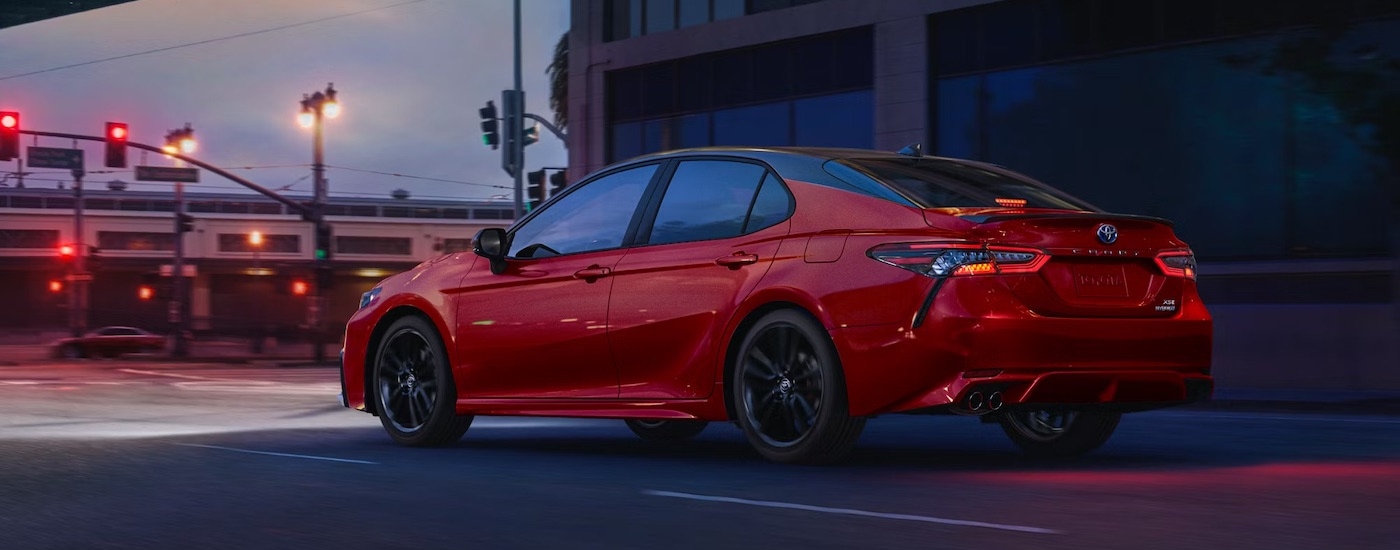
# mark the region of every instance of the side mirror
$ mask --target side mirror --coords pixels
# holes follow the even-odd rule
[[[489,260],[492,273],[498,275],[504,272],[506,268],[505,256],[506,252],[506,231],[501,228],[486,228],[478,232],[474,240],[473,251],[476,254]]]

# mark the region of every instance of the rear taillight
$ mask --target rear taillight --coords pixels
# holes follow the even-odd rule
[[[1196,280],[1196,261],[1193,253],[1189,250],[1163,252],[1157,255],[1155,262],[1166,275],[1186,278]]]
[[[929,243],[892,243],[874,247],[867,252],[870,257],[886,264],[906,269],[931,277],[965,276],[1036,272],[1050,257],[1037,249],[961,244]]]

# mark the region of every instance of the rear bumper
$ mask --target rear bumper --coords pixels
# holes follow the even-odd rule
[[[1114,404],[1126,408],[1150,408],[1208,398],[1214,386],[1210,375],[1212,320],[1192,288],[1177,315],[1169,318],[1055,318],[1036,315],[993,287],[967,286],[958,293],[951,283],[937,297],[924,323],[916,329],[906,324],[841,328],[831,332],[844,368],[851,412],[860,416],[962,404],[973,391],[1000,391],[1005,405]]]

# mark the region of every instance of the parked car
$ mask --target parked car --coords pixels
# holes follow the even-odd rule
[[[826,463],[847,456],[869,418],[890,413],[959,414],[998,423],[1015,443],[1034,455],[1073,457],[1104,444],[1124,413],[1191,402],[1210,396],[1212,320],[1197,294],[1194,255],[1164,219],[1107,212],[1006,168],[972,161],[860,150],[795,148],[703,148],[643,156],[605,168],[563,191],[507,229],[483,229],[470,252],[445,255],[386,279],[364,295],[347,327],[342,369],[343,404],[377,415],[391,438],[408,446],[446,445],[464,434],[475,415],[526,415],[619,418],[641,438],[662,440],[694,437],[711,421],[735,421],[761,456],[780,462]]]
[[[119,326],[109,326],[94,330],[82,336],[58,340],[53,345],[55,355],[63,358],[104,357],[115,357],[129,353],[142,353],[159,351],[165,347],[165,337],[138,328]]]

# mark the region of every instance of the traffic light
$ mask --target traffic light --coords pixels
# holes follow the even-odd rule
[[[19,157],[20,149],[19,133],[20,125],[19,113],[8,111],[0,111],[0,161],[7,161]]]
[[[481,127],[483,144],[490,146],[493,150],[498,149],[500,140],[497,111],[493,101],[488,101],[485,107],[479,109],[479,113],[482,120]]]
[[[59,293],[63,291],[64,286],[61,280],[54,279],[48,282],[48,288],[49,292],[54,293]]]
[[[548,196],[552,197],[562,192],[567,185],[567,180],[566,171],[561,170],[553,172],[549,178],[550,184]]]
[[[142,285],[138,286],[137,293],[139,299],[145,301],[150,300],[155,296],[155,292],[152,286]]]
[[[61,263],[65,265],[70,265],[75,261],[77,254],[77,246],[72,244],[64,244],[59,246],[58,251],[58,256]]]
[[[129,136],[129,131],[127,123],[107,122],[104,136],[106,145],[105,150],[105,166],[111,168],[123,168],[127,167],[126,153]]]
[[[522,146],[527,146],[539,141],[539,124],[537,123],[528,127],[527,127],[522,130]]]
[[[194,230],[194,218],[188,214],[181,213],[177,214],[178,224],[178,229],[180,233],[191,232]]]
[[[544,200],[545,173],[544,169],[527,173],[526,176],[527,181],[526,190],[527,197],[526,201],[532,209]]]
[[[317,260],[330,260],[332,253],[332,227],[328,224],[323,222],[316,225],[314,257]]]
[[[293,280],[291,284],[291,294],[298,296],[304,296],[308,293],[309,286],[306,281],[297,279],[299,280]]]

